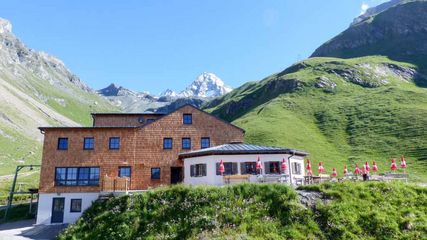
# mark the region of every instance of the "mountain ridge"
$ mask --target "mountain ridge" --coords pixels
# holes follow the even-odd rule
[[[402,1],[392,2],[394,5],[380,12],[357,24],[351,26],[335,37],[318,47],[310,57],[327,57],[350,58],[377,55],[386,56],[394,60],[414,63],[423,71],[427,68],[427,64],[425,60],[427,56],[427,1],[421,0],[415,0],[411,1]]]
[[[182,91],[178,93],[170,89],[167,89],[158,96],[134,91],[128,89],[121,86],[118,86],[113,83],[106,87],[97,91],[98,94],[105,97],[114,105],[121,108],[125,112],[144,112],[148,111],[157,112],[170,112],[186,104],[191,104],[199,108],[204,102],[219,96],[221,96],[231,91],[232,89],[224,84],[222,80],[213,73],[204,72],[198,76],[195,80]]]

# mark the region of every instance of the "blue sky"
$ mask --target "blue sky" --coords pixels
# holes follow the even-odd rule
[[[147,91],[156,94],[167,88],[181,90],[190,83],[203,71],[214,72],[230,86],[237,87],[248,81],[259,80],[271,74],[282,70],[292,64],[307,57],[320,45],[348,27],[353,18],[357,17],[366,6],[375,6],[383,0],[279,0],[275,1],[249,0],[194,0],[90,1],[42,0],[44,1],[23,0],[1,2],[0,17],[10,20],[13,25],[13,31],[28,47],[49,53],[64,61],[67,66],[92,88],[99,89],[113,82],[138,91]]]

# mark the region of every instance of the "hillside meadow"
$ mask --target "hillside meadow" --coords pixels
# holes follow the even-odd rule
[[[418,182],[427,182],[427,89],[422,87],[426,79],[418,73],[418,67],[408,63],[396,62],[380,55],[350,59],[328,58],[311,58],[296,64],[279,73],[270,76],[258,82],[247,83],[234,91],[205,105],[205,110],[230,121],[246,130],[245,140],[249,143],[264,145],[281,146],[305,150],[311,154],[307,157],[314,161],[314,165],[321,161],[325,163],[327,173],[331,172],[334,166],[338,169],[338,173],[342,175],[344,165],[348,165],[349,169],[353,169],[356,163],[361,165],[368,161],[371,165],[374,160],[378,163],[381,172],[390,171],[391,158],[399,159],[402,154],[406,157],[411,180]]]

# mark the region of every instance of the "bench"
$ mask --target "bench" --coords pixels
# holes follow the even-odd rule
[[[222,178],[224,178],[224,182],[227,184],[235,183],[248,182],[250,181],[250,176],[252,175],[227,175]]]
[[[286,181],[286,176],[284,175],[260,175],[257,177],[257,181],[259,182],[266,183],[275,183],[282,182]]]
[[[398,180],[406,182],[408,181],[409,175],[404,173],[403,174],[401,173],[385,173],[383,176],[383,180],[388,181],[394,180]]]

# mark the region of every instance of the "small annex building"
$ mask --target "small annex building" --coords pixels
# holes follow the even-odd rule
[[[239,180],[249,182],[281,182],[295,185],[302,182],[305,174],[304,163],[304,158],[309,154],[304,151],[279,147],[263,146],[241,143],[231,143],[179,154],[184,163],[184,184],[193,185],[215,185],[219,186],[227,184],[233,181],[240,182]],[[224,166],[224,172],[221,174],[219,167],[222,159]],[[261,162],[262,169],[257,170],[257,161]],[[283,161],[286,166],[286,171],[282,170]]]

